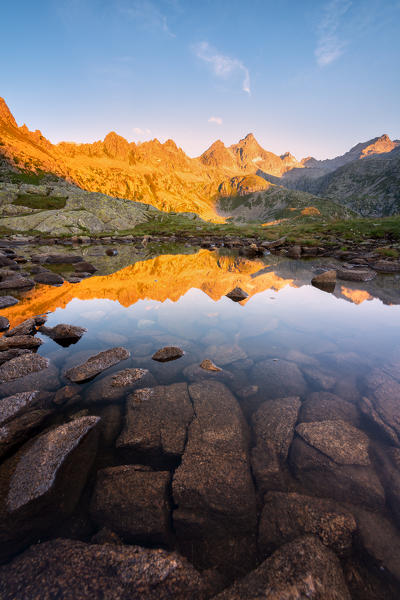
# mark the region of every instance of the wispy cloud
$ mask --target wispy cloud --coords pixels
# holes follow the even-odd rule
[[[332,63],[342,55],[348,43],[343,37],[341,32],[345,17],[352,4],[351,0],[331,0],[324,6],[323,13],[323,17],[318,26],[318,36],[317,45],[315,51],[315,56],[319,66],[324,67]]]
[[[152,133],[150,129],[146,128],[144,128],[136,127],[132,130],[135,136],[141,139],[150,137]]]
[[[218,53],[208,42],[204,41],[193,46],[193,49],[197,57],[207,63],[212,67],[214,74],[218,77],[226,79],[236,73],[242,73],[242,90],[250,95],[251,94],[250,83],[250,77],[248,69],[241,60]]]
[[[164,14],[156,4],[150,0],[131,0],[128,2],[124,2],[120,7],[121,12],[140,23],[145,29],[156,30],[160,30],[170,37],[176,37],[169,27],[166,15]]]
[[[221,117],[219,117],[211,116],[208,120],[209,123],[214,123],[218,125],[222,125],[223,121]]]

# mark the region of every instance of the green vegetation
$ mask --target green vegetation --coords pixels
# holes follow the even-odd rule
[[[47,210],[56,210],[64,208],[66,203],[66,198],[58,197],[54,197],[35,194],[19,194],[16,200],[13,201],[12,205],[22,206],[34,209]]]

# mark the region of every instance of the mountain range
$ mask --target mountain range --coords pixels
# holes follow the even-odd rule
[[[7,173],[17,170],[27,172],[52,174],[76,184],[86,190],[150,204],[163,211],[195,212],[204,219],[218,222],[229,216],[239,220],[262,221],[271,218],[281,218],[293,209],[301,214],[324,214],[325,208],[328,215],[344,216],[349,209],[363,215],[381,216],[400,213],[400,140],[391,140],[386,134],[356,145],[344,154],[333,159],[321,160],[309,157],[299,161],[289,152],[279,156],[262,148],[252,133],[229,147],[218,139],[199,157],[191,158],[171,140],[161,143],[157,140],[135,144],[111,131],[102,141],[80,144],[68,142],[53,144],[42,135],[41,130],[30,131],[26,125],[18,126],[4,99],[0,98],[0,170],[3,180]]]

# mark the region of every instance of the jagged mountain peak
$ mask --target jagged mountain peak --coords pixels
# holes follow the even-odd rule
[[[14,127],[18,127],[18,126],[9,108],[4,99],[4,98],[0,97],[0,121],[3,121],[5,124],[10,125]]]

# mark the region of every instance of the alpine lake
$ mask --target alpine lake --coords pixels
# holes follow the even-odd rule
[[[1,289],[2,297],[12,295],[18,302],[1,310],[11,329],[39,316],[28,335],[41,342],[19,354],[22,345],[3,346],[0,353],[15,351],[0,367],[0,517],[1,597],[7,598],[14,562],[21,571],[61,537],[65,561],[79,542],[91,547],[141,547],[179,553],[188,569],[194,567],[202,584],[187,575],[187,597],[251,598],[252,577],[262,578],[265,563],[273,570],[290,569],[300,553],[310,552],[309,567],[333,592],[313,598],[400,598],[400,273],[379,274],[369,282],[338,281],[329,292],[311,285],[311,280],[320,269],[334,269],[339,263],[328,256],[295,260],[266,251],[263,256],[248,259],[232,249],[201,249],[187,245],[151,245],[144,248],[112,243],[62,247],[63,254],[78,255],[98,269],[89,276],[73,276],[76,264],[44,264],[39,257],[60,252],[55,246],[14,246],[22,272],[41,264],[66,279],[61,285],[36,284],[29,289]],[[58,339],[52,332],[59,323],[86,329],[77,337]],[[226,295],[238,287],[248,295],[238,302]],[[169,361],[154,360],[154,353],[167,346]],[[86,360],[103,352],[91,372]],[[21,362],[22,372],[10,367],[11,361]],[[274,598],[302,598],[307,596],[270,595]],[[299,566],[293,581],[304,576]]]

